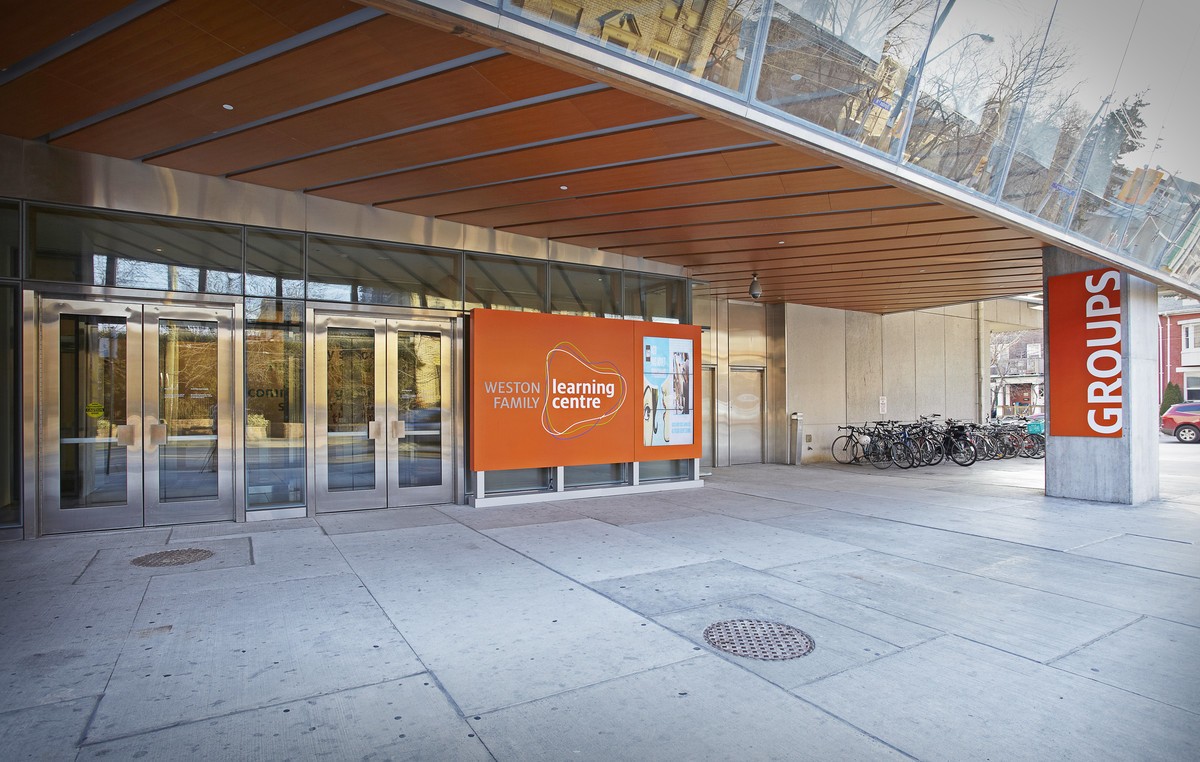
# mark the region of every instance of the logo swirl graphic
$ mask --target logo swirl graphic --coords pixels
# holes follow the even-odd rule
[[[546,354],[545,373],[547,392],[542,410],[541,423],[545,431],[556,439],[565,440],[577,438],[612,420],[622,407],[627,395],[627,383],[615,364],[609,361],[591,361],[571,342],[561,341]],[[560,388],[569,389],[571,394],[579,394],[574,400],[555,391],[556,377],[552,371],[556,360],[575,376],[583,369],[589,380],[580,382],[557,382]]]

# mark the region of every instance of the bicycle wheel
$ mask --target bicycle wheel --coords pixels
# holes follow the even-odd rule
[[[931,466],[935,466],[941,463],[944,458],[944,451],[941,444],[935,439],[931,437],[922,440],[922,459],[925,464]]]
[[[911,444],[903,441],[897,441],[892,444],[889,453],[891,461],[900,468],[905,469],[913,467],[915,462],[915,455]]]
[[[865,456],[875,468],[884,469],[889,468],[892,464],[889,451],[891,445],[879,438],[873,438],[866,450]]]
[[[1044,435],[1034,434],[1029,435],[1035,442],[1035,446],[1033,452],[1030,457],[1037,459],[1044,459],[1046,454],[1046,443]]]
[[[842,435],[835,439],[832,444],[832,456],[838,463],[845,464],[849,464],[854,463],[857,459],[855,456],[856,443],[849,435]]]
[[[974,444],[965,439],[954,439],[951,443],[948,455],[952,461],[961,466],[970,466],[975,462],[978,456],[978,452]]]

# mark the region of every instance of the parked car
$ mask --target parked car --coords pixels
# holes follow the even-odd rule
[[[1160,432],[1169,436],[1175,436],[1180,442],[1193,443],[1200,441],[1200,402],[1173,404],[1161,418]]]

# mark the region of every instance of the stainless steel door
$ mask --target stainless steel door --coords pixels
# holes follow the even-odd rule
[[[154,525],[234,519],[234,488],[232,375],[233,369],[232,311],[223,309],[147,306],[144,311],[144,443],[145,524]]]
[[[233,363],[232,310],[169,307],[45,299],[41,308],[40,514],[43,532],[53,533],[233,519],[235,514],[233,444]]]
[[[764,373],[758,369],[730,369],[730,465],[763,463],[764,437],[763,421]]]
[[[421,321],[319,314],[313,318],[314,378],[314,498],[317,512],[368,509],[450,501],[452,497],[452,472],[450,327]]]

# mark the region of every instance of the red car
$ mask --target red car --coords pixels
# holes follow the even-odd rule
[[[1180,442],[1193,443],[1200,441],[1200,402],[1173,404],[1161,418],[1160,432],[1169,436],[1175,436]]]

